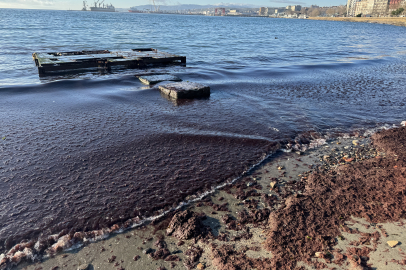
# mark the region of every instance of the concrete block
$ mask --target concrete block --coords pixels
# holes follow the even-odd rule
[[[181,81],[181,79],[177,77],[172,75],[167,74],[165,75],[154,75],[140,76],[138,77],[141,82],[147,85],[155,84],[164,81]]]
[[[176,99],[191,98],[210,97],[210,87],[198,83],[190,82],[178,82],[174,83],[170,83],[165,85],[159,86],[160,91],[165,94],[171,97]]]

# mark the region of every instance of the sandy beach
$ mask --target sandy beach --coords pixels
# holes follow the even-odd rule
[[[373,23],[382,24],[386,24],[398,26],[406,26],[406,18],[404,17],[310,17],[307,19],[314,20],[337,21],[356,22]]]
[[[234,184],[228,185],[199,201],[194,202],[147,225],[125,231],[95,242],[84,239],[61,253],[54,247],[54,252],[47,250],[48,255],[34,263],[23,259],[16,269],[36,270],[45,269],[147,269],[155,270],[172,269],[385,269],[404,269],[406,262],[404,206],[405,172],[405,139],[406,127],[376,133],[372,136],[347,136],[325,141],[321,139],[315,141],[316,148],[303,153],[293,149],[289,152],[277,152]]]

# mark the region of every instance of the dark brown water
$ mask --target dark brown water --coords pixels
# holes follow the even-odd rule
[[[259,20],[255,18],[211,18],[192,16],[143,16],[144,20],[162,26],[152,30],[145,21],[145,29],[156,34],[148,39],[138,30],[122,27],[131,14],[92,14],[82,20],[108,21],[115,38],[95,38],[96,47],[110,45],[109,49],[146,45],[132,43],[131,38],[139,37],[144,42],[168,43],[167,51],[188,54],[187,68],[173,68],[167,69],[183,79],[208,84],[212,90],[211,98],[176,102],[164,98],[157,89],[144,86],[133,75],[134,71],[102,75],[86,73],[68,77],[57,76],[39,80],[29,54],[39,46],[30,41],[26,26],[14,28],[18,35],[0,38],[1,57],[9,60],[7,65],[1,65],[0,84],[0,241],[1,251],[24,239],[33,239],[63,231],[88,231],[122,223],[132,218],[156,215],[187,200],[187,196],[201,193],[236,178],[279,146],[290,142],[305,143],[314,138],[376,128],[385,124],[390,125],[405,120],[405,44],[402,39],[403,28],[362,24],[310,22],[287,20]],[[64,50],[69,49],[69,39],[79,43],[79,37],[88,38],[79,26],[82,13],[71,12],[65,19],[73,28],[57,38],[54,44],[40,43],[49,50],[55,50],[59,40]],[[27,18],[30,30],[42,36],[41,23]],[[187,32],[180,40],[168,39],[172,35],[167,30],[180,31],[177,25]],[[386,43],[374,43],[373,34],[386,35],[382,40],[390,40],[393,46],[386,50]],[[213,32],[202,32],[202,37],[196,36],[196,29],[205,25],[218,28]],[[268,32],[265,41],[252,35],[256,27]],[[49,11],[50,17],[61,18],[61,12]],[[366,34],[359,39],[352,39],[358,30]],[[62,34],[64,25],[56,23],[56,29]],[[18,13],[35,11],[9,11],[18,19]],[[232,35],[232,39],[224,39],[224,33]],[[303,32],[312,32],[314,36],[310,37]]]

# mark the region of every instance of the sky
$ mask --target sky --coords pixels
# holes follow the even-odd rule
[[[344,4],[346,4],[347,0],[235,0],[231,2],[222,2],[218,0],[207,0],[203,1],[199,0],[154,0],[167,5],[188,4],[197,4],[201,5],[208,4],[213,5],[220,4],[233,5],[231,4],[240,5],[252,5],[268,7],[281,7],[289,5],[297,5],[308,6],[312,5],[327,6],[334,6]],[[32,9],[53,9],[66,10],[70,9],[77,10],[81,9],[83,5],[82,0],[66,1],[68,0],[0,0],[0,8],[9,8]],[[117,8],[127,8],[133,6],[150,4],[152,0],[105,0],[105,3],[111,3]],[[89,6],[93,4],[94,0],[87,0]]]

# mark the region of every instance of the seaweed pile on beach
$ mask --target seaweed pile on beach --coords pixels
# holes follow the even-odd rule
[[[252,238],[248,225],[262,228],[267,234],[263,247],[272,254],[272,258],[251,258],[244,253],[247,249],[237,250],[233,244],[211,242],[210,247],[211,263],[217,270],[240,269],[307,269],[303,266],[298,266],[299,261],[319,269],[329,268],[331,263],[352,269],[372,269],[369,260],[369,254],[376,249],[384,231],[378,229],[373,233],[365,233],[350,228],[349,223],[354,222],[353,217],[363,218],[371,224],[399,221],[405,217],[406,199],[406,127],[382,131],[372,135],[373,144],[360,146],[358,140],[353,141],[354,146],[352,150],[338,152],[333,148],[331,156],[320,156],[322,164],[305,173],[299,181],[287,181],[280,183],[276,177],[269,187],[274,195],[261,193],[262,186],[247,180],[239,183],[233,187],[223,188],[226,192],[232,194],[243,203],[247,210],[238,212],[236,219],[229,214],[223,215],[221,219],[228,231],[240,231],[240,235],[229,237],[227,232],[220,234],[216,239],[226,242]],[[361,237],[345,250],[336,248],[339,239],[343,239],[343,232],[357,234]],[[401,265],[406,265],[406,258],[396,262]],[[258,206],[262,202],[265,207]]]
[[[315,171],[307,178],[305,192],[301,195],[292,196],[287,199],[284,207],[272,213],[269,219],[269,230],[265,246],[274,256],[272,263],[272,269],[295,269],[297,261],[302,261],[316,265],[319,270],[328,267],[319,261],[311,261],[315,257],[324,258],[326,262],[344,263],[345,257],[354,269],[370,269],[368,254],[373,250],[379,237],[379,232],[371,239],[373,247],[361,249],[353,247],[348,249],[344,254],[334,248],[342,231],[350,231],[345,222],[350,220],[352,216],[365,218],[369,223],[377,223],[398,221],[405,217],[406,201],[406,127],[378,132],[372,136],[373,145],[386,153],[386,155],[378,155],[374,158],[326,169],[322,167]]]

